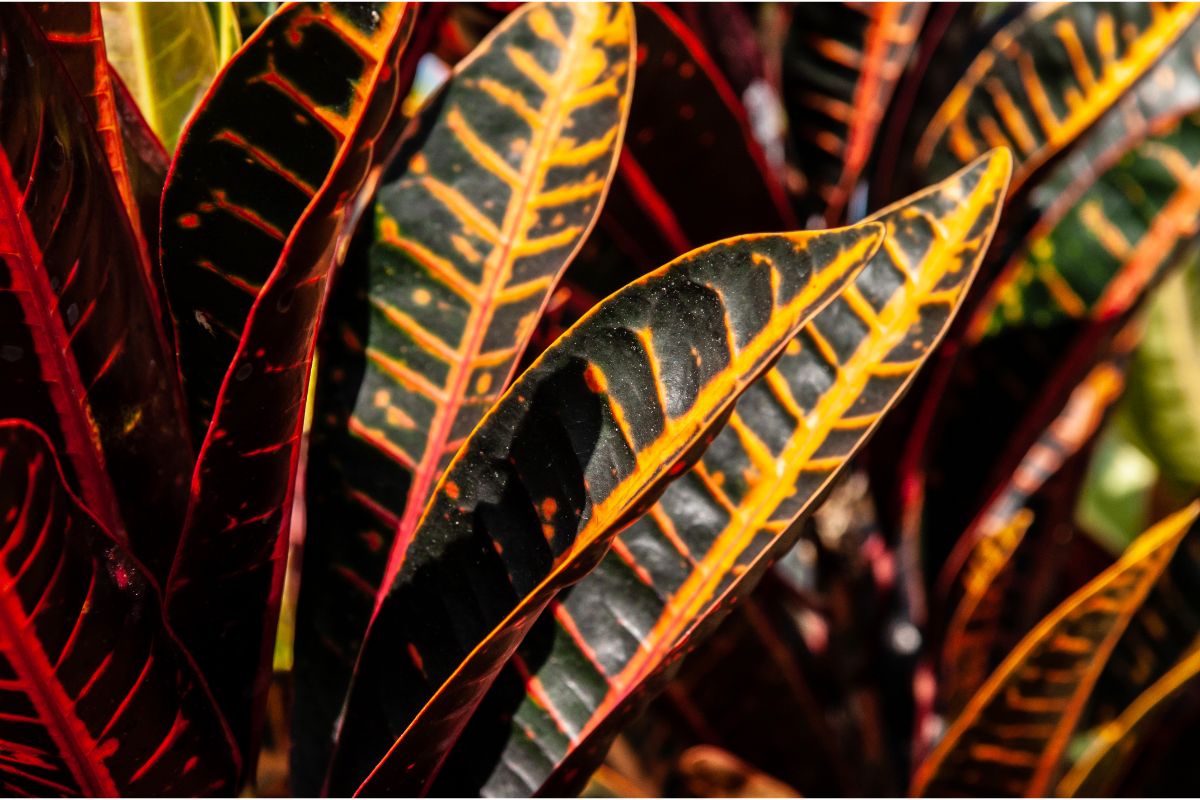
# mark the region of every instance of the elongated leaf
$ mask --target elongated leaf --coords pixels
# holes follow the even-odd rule
[[[4,419],[0,423],[0,675],[0,787],[11,796],[101,796],[186,795],[230,793],[238,768],[231,738],[190,663],[164,625],[158,589],[69,489],[48,438],[32,424]]]
[[[1032,174],[1094,122],[1152,66],[1195,19],[1200,7],[1193,3],[1106,4],[1102,3],[1040,4],[997,33],[988,47],[978,56],[940,108],[918,146],[916,159],[930,177],[939,177],[991,147],[1006,146],[1012,148],[1018,165],[1013,178],[1013,192],[1023,186]]]
[[[1065,602],[1037,626],[1005,660],[950,727],[932,755],[918,768],[912,788],[917,795],[1044,795],[1049,792],[1062,755],[1096,680],[1129,622],[1185,537],[1200,530],[1195,524],[1200,504],[1195,504],[1144,533],[1118,562]]]
[[[0,85],[6,99],[0,121],[0,381],[0,417],[25,417],[47,432],[64,458],[71,484],[106,527],[130,546],[155,574],[164,574],[184,508],[192,451],[183,428],[182,400],[172,357],[135,238],[87,113],[60,64],[23,10],[13,5],[0,14],[4,46]]]
[[[412,26],[412,6],[296,4],[280,9],[232,59],[184,133],[163,202],[163,268],[179,325],[183,361],[204,440],[195,470],[183,535],[167,589],[169,618],[202,667],[243,748],[251,749],[263,705],[282,582],[308,379],[330,269],[354,226],[359,193],[370,189],[400,130],[394,115],[405,90],[396,67]],[[211,427],[201,421],[212,412]]]
[[[1124,386],[1123,356],[1100,362],[1071,394],[1064,409],[1027,453],[1010,479],[958,541],[939,578],[940,595],[945,598],[961,569],[963,590],[947,628],[942,649],[942,680],[939,688],[944,711],[952,716],[960,711],[996,665],[993,659],[1001,624],[1005,621],[1005,596],[1012,582],[1013,555],[1033,521],[1026,504],[1065,462],[1089,443]]]
[[[169,152],[173,152],[188,117],[206,91],[221,65],[216,37],[204,3],[180,2],[153,7],[139,2],[105,2],[100,4],[109,60],[135,98],[143,115]]]
[[[1177,698],[1183,690],[1191,686],[1200,672],[1200,646],[1193,646],[1190,651],[1165,674],[1151,685],[1114,721],[1102,727],[1083,754],[1058,784],[1054,794],[1060,797],[1090,797],[1112,795],[1115,791],[1117,782],[1127,767],[1129,758],[1140,743],[1142,737],[1171,702]]]
[[[884,2],[871,4],[849,3],[806,4],[795,6],[784,54],[783,91],[790,117],[790,132],[798,165],[808,181],[809,211],[822,214],[828,223],[841,219],[851,194],[871,154],[877,131],[893,92],[911,54],[928,9],[926,3]]]
[[[446,780],[480,781],[473,786],[451,784],[446,791],[490,794],[569,793],[593,768],[623,721],[664,684],[682,652],[715,626],[727,606],[752,588],[761,572],[794,542],[800,531],[793,525],[871,432],[939,339],[961,301],[994,231],[1011,162],[999,151],[940,184],[872,217],[886,226],[888,241],[854,283],[791,342],[780,362],[741,397],[729,423],[691,472],[670,486],[656,506],[614,540],[611,553],[551,611],[555,621],[553,640],[532,642],[513,663],[527,694],[514,715],[516,723],[499,761],[481,756],[477,767],[458,763]],[[472,753],[496,752],[494,742],[464,741]],[[496,764],[493,774],[480,776],[478,770]]]
[[[1078,178],[1090,186],[1075,204],[1060,209],[1061,218],[1045,217],[975,311],[958,356],[936,366],[947,380],[941,403],[923,410],[937,422],[932,443],[916,434],[906,447],[928,466],[922,512],[912,515],[940,537],[966,529],[977,511],[1007,479],[1047,425],[1061,411],[1073,389],[1101,355],[1115,332],[1152,284],[1175,263],[1193,235],[1193,223],[1200,206],[1200,117],[1185,117],[1140,144],[1100,175]],[[950,543],[942,538],[939,546],[948,549]]]
[[[397,741],[360,790],[367,793],[420,790],[431,778],[495,676],[555,593],[583,576],[599,562],[615,533],[655,501],[664,488],[699,455],[728,415],[737,396],[766,369],[804,322],[834,298],[874,253],[883,239],[883,226],[869,223],[832,232],[757,235],[726,240],[689,253],[613,296],[592,311],[540,357],[488,413],[451,464],[423,516],[397,577],[387,590],[363,646],[334,763],[332,789],[353,788],[385,753],[378,742]]]
[[[755,140],[740,101],[698,39],[668,7],[655,3],[636,3],[635,12],[638,48],[638,68],[627,130],[616,175],[600,221],[574,272],[595,295],[605,296],[656,267],[707,242],[736,235],[773,230],[791,230],[798,227],[779,182],[768,169],[762,150]],[[616,260],[594,259],[589,252],[592,248],[620,253]],[[691,147],[679,147],[679,141],[691,142]]]
[[[330,307],[334,325],[323,337],[311,464],[303,603],[299,615],[295,762],[320,784],[357,651],[375,605],[375,591],[396,573],[435,483],[465,438],[507,386],[549,294],[595,220],[615,164],[628,107],[634,64],[632,8],[616,4],[534,4],[515,12],[457,67],[448,87],[429,102],[376,196],[370,250],[350,259]]]

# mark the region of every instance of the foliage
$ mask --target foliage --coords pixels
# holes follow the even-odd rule
[[[0,788],[15,794],[627,795],[673,793],[1067,795],[1195,790],[1195,780],[1159,755],[1199,732],[1200,488],[1200,296],[1195,245],[1200,208],[1200,4],[453,4],[35,4],[0,8]]]

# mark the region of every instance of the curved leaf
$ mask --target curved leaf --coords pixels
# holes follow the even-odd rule
[[[946,99],[918,144],[916,159],[931,178],[949,172],[987,148],[1005,146],[1012,149],[1017,164],[1011,190],[1018,191],[1035,171],[1070,143],[1149,70],[1196,18],[1200,8],[1196,3],[1107,4],[1103,3],[1047,3],[1038,5],[996,34]]]
[[[173,152],[188,117],[206,91],[221,65],[217,40],[204,2],[175,2],[158,7],[136,2],[102,2],[101,9],[109,61],[130,90],[147,121],[169,152]]]
[[[281,8],[235,55],[184,132],[163,199],[162,264],[179,328],[181,350],[195,425],[205,436],[194,472],[184,529],[167,588],[168,617],[204,671],[242,746],[251,751],[260,721],[281,590],[304,409],[314,345],[331,268],[354,226],[359,192],[368,192],[399,132],[395,113],[404,91],[396,65],[411,30],[413,7],[402,4],[325,5],[300,3]],[[320,61],[308,57],[319,47]]]
[[[229,734],[192,667],[164,625],[158,591],[145,574],[69,490],[48,438],[36,427],[18,420],[0,420],[0,659],[0,787],[11,796],[89,796],[207,795],[232,792],[238,765]]]
[[[1062,756],[1086,702],[1115,645],[1185,537],[1200,530],[1195,524],[1200,504],[1195,504],[1158,524],[1137,539],[1120,560],[1047,616],[1010,654],[952,724],[933,753],[917,770],[913,783],[914,795],[953,796],[1044,795],[1049,792]]]
[[[1117,330],[1144,295],[1146,289],[1175,264],[1194,233],[1194,221],[1200,209],[1200,116],[1180,118],[1127,153],[1101,175],[1078,178],[1089,187],[1075,204],[1061,209],[1062,217],[1045,217],[998,279],[972,317],[958,354],[936,366],[947,382],[939,403],[923,410],[928,422],[937,421],[932,441],[923,439],[921,423],[905,449],[924,463],[928,472],[920,515],[925,530],[939,532],[934,547],[949,548],[945,534],[966,530],[975,514],[1008,478],[1050,421],[1060,413],[1070,393],[1105,350]]]
[[[695,460],[726,419],[738,395],[769,366],[805,321],[831,301],[875,252],[883,238],[883,225],[871,223],[831,232],[754,235],[726,240],[689,253],[602,302],[543,354],[488,413],[452,462],[423,516],[395,581],[388,587],[364,642],[335,758],[331,789],[340,792],[366,778],[360,792],[416,792],[432,777],[491,682],[555,592],[580,579],[600,561],[614,535],[655,501],[665,486]],[[384,751],[377,745],[396,740],[383,761],[366,777]]]
[[[0,382],[0,417],[25,417],[47,432],[65,460],[71,484],[104,525],[133,549],[155,574],[165,574],[185,504],[192,449],[183,426],[183,405],[171,352],[140,251],[87,112],[70,85],[69,78],[22,8],[11,6],[0,13],[0,85],[6,98],[0,122]],[[154,505],[144,502],[148,492],[158,500]]]
[[[1013,555],[1033,521],[1026,504],[1061,467],[1091,441],[1108,411],[1124,389],[1123,358],[1114,358],[1099,363],[1075,389],[1061,412],[1026,454],[1012,476],[955,545],[938,581],[940,597],[949,597],[951,584],[961,576],[962,592],[946,630],[941,653],[942,668],[939,689],[943,709],[951,716],[958,713],[991,672],[1001,623],[1005,621],[1005,596],[1012,584]]]
[[[927,3],[883,2],[870,4],[850,3],[803,4],[795,6],[783,57],[783,95],[790,117],[790,133],[798,165],[808,182],[807,191],[813,201],[809,211],[822,214],[828,224],[840,219],[872,151],[876,134],[897,83],[906,65],[929,7]]]
[[[680,656],[718,623],[727,607],[754,587],[760,573],[793,543],[800,530],[794,525],[871,432],[939,340],[963,298],[995,229],[1010,166],[1006,152],[988,156],[948,180],[873,216],[889,233],[884,246],[854,283],[791,342],[778,364],[743,394],[728,424],[692,471],[670,486],[656,506],[613,541],[612,550],[595,570],[552,607],[554,640],[533,642],[512,662],[527,695],[513,716],[517,723],[498,762],[466,753],[494,752],[498,745],[480,740],[494,732],[482,730],[464,744],[464,755],[447,776],[447,792],[496,794],[569,794],[595,765],[623,721],[662,687]],[[477,774],[495,763],[493,774]]]
[[[1056,787],[1055,795],[1061,797],[1092,797],[1112,795],[1116,788],[1115,784],[1127,767],[1127,762],[1142,737],[1165,709],[1184,690],[1191,686],[1200,672],[1200,646],[1194,646],[1169,671],[1147,688],[1118,718],[1102,727],[1084,752]]]
[[[305,547],[304,596],[299,615],[295,754],[306,771],[319,771],[328,758],[334,728],[360,642],[375,606],[375,591],[396,573],[433,486],[465,438],[505,389],[553,287],[594,223],[615,165],[627,113],[634,65],[633,16],[630,7],[617,4],[533,4],[516,11],[456,68],[448,86],[428,103],[376,195],[370,248],[349,258],[330,306],[332,324],[322,338]]]

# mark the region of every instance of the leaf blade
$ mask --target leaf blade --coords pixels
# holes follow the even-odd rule
[[[1003,152],[983,159],[950,179],[871,217],[886,225],[890,238],[851,288],[807,325],[776,366],[742,396],[730,422],[692,472],[672,485],[652,511],[617,537],[611,554],[554,609],[554,654],[539,667],[530,653],[529,674],[521,676],[528,693],[516,712],[519,730],[539,731],[538,748],[555,758],[521,759],[522,733],[515,734],[483,792],[570,793],[641,698],[661,687],[686,647],[718,622],[727,603],[747,591],[775,553],[794,541],[793,524],[868,434],[946,328],[974,275],[996,222],[1010,163]],[[581,700],[564,687],[588,686]],[[641,638],[620,633],[625,625],[635,625]],[[871,323],[854,324],[855,314],[870,314]],[[452,790],[475,792],[477,786],[455,786]],[[790,417],[775,409],[792,408]]]
[[[553,287],[595,222],[615,165],[629,104],[634,52],[632,13],[628,6],[531,4],[511,14],[455,71],[445,89],[427,103],[376,195],[371,244],[365,255],[352,254],[330,305],[332,329],[322,339],[306,542],[305,595],[299,612],[297,738],[306,770],[318,769],[325,760],[359,643],[375,606],[374,594],[396,571],[435,482],[462,441],[506,387]],[[517,103],[525,103],[533,117],[512,111]],[[478,225],[489,226],[497,236],[490,241]]]
[[[620,292],[588,314],[538,360],[489,412],[449,468],[424,516],[402,569],[381,605],[364,644],[348,706],[331,787],[358,782],[376,759],[359,730],[392,731],[401,738],[359,791],[369,793],[402,786],[416,791],[432,775],[491,680],[554,593],[595,566],[615,531],[646,506],[674,475],[669,469],[694,458],[744,387],[764,369],[804,320],[828,303],[880,244],[882,226],[868,224],[821,234],[768,234],[724,240],[684,256]],[[444,606],[469,648],[438,638],[436,630],[413,628],[409,608]],[[426,573],[449,579],[448,571],[476,587],[491,587],[495,604],[477,611],[469,589],[458,599],[446,583],[433,594]],[[399,699],[387,692],[397,657],[403,660],[409,695]],[[442,557],[441,538],[449,534],[474,555]],[[463,539],[472,518],[489,536]],[[519,527],[506,527],[496,502],[512,512]],[[403,764],[422,761],[430,768],[405,773]],[[573,401],[580,407],[560,420],[555,408],[568,409]],[[553,453],[549,472],[543,461]],[[537,435],[554,435],[540,444]]]
[[[1140,537],[1120,560],[1048,615],[1014,650],[988,680],[951,726],[931,756],[918,768],[913,780],[913,793],[935,795],[973,791],[1040,794],[1047,791],[1061,755],[1089,693],[1126,626],[1194,524],[1200,507],[1195,504],[1158,524]],[[1028,737],[1025,750],[988,729],[988,714],[995,714],[1017,725],[1036,725],[1051,732]],[[1048,669],[1057,654],[1059,670],[1072,673],[1066,683],[1070,690],[1038,697],[1039,686],[1049,693],[1046,683],[1032,671],[1025,679],[1022,669],[1038,670],[1037,659],[1044,658]],[[963,758],[985,758],[993,773],[978,783],[979,769],[968,771]],[[1035,694],[1026,696],[1016,687],[1023,681]],[[1060,638],[1064,643],[1056,650],[1054,645]]]
[[[160,595],[141,567],[109,536],[69,490],[48,438],[38,428],[20,420],[0,420],[0,578],[7,588],[0,606],[0,660],[4,673],[5,747],[28,756],[0,762],[0,783],[10,792],[104,795],[133,794],[207,794],[231,791],[238,768],[232,742],[205,689],[163,622]]]

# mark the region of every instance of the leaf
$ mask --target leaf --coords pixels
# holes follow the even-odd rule
[[[10,796],[188,796],[230,793],[238,769],[230,737],[194,669],[163,623],[159,592],[144,570],[83,506],[70,490],[47,437],[29,422],[0,419],[0,613],[0,674],[4,690],[0,704],[0,788]]]
[[[26,12],[15,6],[0,13],[0,86],[6,98],[0,121],[0,387],[0,417],[24,417],[45,431],[64,458],[70,484],[100,521],[139,556],[155,574],[165,574],[185,504],[192,450],[183,425],[183,406],[172,355],[135,238],[87,112],[70,85],[69,78]]]
[[[355,224],[360,193],[367,196],[401,129],[395,112],[404,93],[397,65],[412,26],[413,6],[293,4],[274,15],[230,61],[183,134],[163,199],[162,264],[179,328],[181,355],[196,427],[204,439],[194,474],[182,539],[167,587],[168,617],[201,666],[242,747],[249,753],[260,724],[283,576],[308,379],[329,273]],[[318,63],[307,56],[318,46],[323,56]]]
[[[359,644],[373,613],[377,588],[395,575],[436,481],[465,438],[505,389],[555,283],[594,223],[615,165],[628,108],[634,52],[632,9],[619,4],[526,5],[513,14],[457,67],[447,87],[428,102],[375,197],[370,245],[350,257],[331,306],[331,324],[322,340],[311,471],[297,673],[297,757],[303,771],[322,773]]]
[[[872,4],[830,3],[795,5],[783,59],[783,95],[791,123],[790,132],[797,164],[808,181],[809,212],[822,214],[828,224],[843,218],[846,207],[871,154],[876,135],[898,81],[907,64],[928,9],[928,3],[888,2]]]
[[[934,179],[976,157],[984,149],[1000,146],[1011,147],[1017,164],[1011,190],[1015,194],[1040,167],[1078,137],[1144,74],[1195,19],[1200,7],[1192,3],[1117,4],[1045,3],[1034,7],[996,34],[946,99],[918,144],[916,161]]]
[[[936,365],[936,372],[945,382],[939,403],[927,406],[905,449],[912,457],[919,456],[928,479],[920,513],[924,530],[940,532],[932,547],[949,548],[945,533],[965,530],[978,509],[997,491],[1092,366],[1151,285],[1175,264],[1194,234],[1194,223],[1200,208],[1200,116],[1179,118],[1123,155],[1101,175],[1077,178],[1088,187],[1075,203],[1043,218],[996,280],[972,316],[957,354]],[[927,427],[936,418],[933,434],[926,440]]]
[[[586,250],[573,273],[586,276],[585,287],[603,297],[658,266],[705,243],[730,236],[774,230],[791,230],[799,228],[780,184],[769,170],[763,152],[753,136],[743,106],[699,40],[667,6],[655,3],[634,4],[638,49],[638,65],[628,125],[617,170],[598,228],[589,239],[589,247],[604,248],[610,240],[622,256],[614,263],[591,259]],[[691,142],[693,146],[679,147],[681,141]]]
[[[726,240],[689,253],[599,304],[540,357],[489,411],[448,468],[423,516],[395,581],[387,588],[365,640],[348,702],[329,787],[336,792],[355,787],[386,752],[359,792],[407,794],[423,790],[501,667],[555,593],[593,569],[618,531],[652,504],[665,486],[695,460],[728,415],[737,396],[764,371],[806,320],[835,297],[881,245],[884,227],[871,223],[830,232],[753,235]]]
[[[216,38],[204,3],[178,2],[158,8],[135,2],[102,2],[101,8],[109,61],[130,90],[147,121],[169,152],[173,152],[188,116],[206,91],[221,65]]]
[[[1070,736],[1105,663],[1132,618],[1186,536],[1194,530],[1200,504],[1194,504],[1145,532],[1118,562],[1062,604],[1025,637],[951,725],[939,745],[913,776],[914,795],[1047,795]]]
[[[1068,460],[1080,453],[1092,440],[1110,407],[1117,401],[1125,385],[1123,370],[1133,335],[1119,352],[1097,364],[1072,392],[1064,408],[1025,455],[1015,472],[957,541],[938,579],[938,596],[947,600],[952,585],[961,578],[962,592],[946,630],[941,655],[942,662],[940,692],[944,710],[951,716],[956,715],[981,685],[994,665],[993,658],[1006,615],[1005,596],[1010,590],[1015,565],[1013,556],[1034,518],[1026,505]]]
[[[526,689],[502,755],[479,766],[497,765],[481,787],[484,794],[567,794],[590,772],[623,722],[664,685],[674,664],[718,623],[729,606],[753,588],[763,570],[794,543],[800,531],[795,524],[864,441],[939,340],[961,302],[995,228],[1011,162],[999,150],[944,182],[873,216],[889,231],[885,244],[854,283],[791,342],[777,365],[743,394],[728,424],[692,471],[671,485],[651,511],[619,535],[599,567],[552,607],[554,639],[531,644],[513,663]],[[464,741],[467,752],[497,752],[499,744]],[[480,779],[475,770],[464,766],[449,778]],[[454,785],[449,792],[477,792],[477,786]]]

